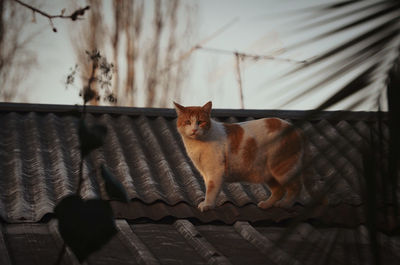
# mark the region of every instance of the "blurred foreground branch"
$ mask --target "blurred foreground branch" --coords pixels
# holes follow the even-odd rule
[[[117,101],[117,99],[112,92],[111,87],[111,83],[114,71],[114,64],[107,61],[106,57],[102,56],[98,50],[91,51],[86,51],[85,53],[90,63],[90,76],[84,77],[86,79],[86,83],[80,91],[79,96],[83,98],[85,106],[87,102],[98,102],[101,100],[115,104]],[[73,85],[75,80],[75,76],[80,70],[79,66],[75,64],[75,68],[71,68],[71,73],[67,76],[65,85],[67,89],[71,85]]]

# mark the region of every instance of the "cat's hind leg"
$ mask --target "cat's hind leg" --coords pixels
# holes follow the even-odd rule
[[[275,206],[285,208],[289,208],[293,206],[295,200],[299,194],[301,189],[301,182],[299,178],[299,177],[296,176],[295,179],[291,180],[289,183],[284,186],[286,190],[286,194],[284,198],[281,200],[276,202],[275,205]]]
[[[267,200],[261,201],[258,203],[258,207],[262,208],[263,209],[267,209],[273,206],[277,201],[281,200],[285,193],[285,190],[283,186],[278,183],[275,179],[272,178],[266,182],[271,192],[271,194],[269,198]]]
[[[277,182],[282,186],[286,194],[284,200],[275,202],[275,206],[287,208],[292,206],[293,203],[300,191],[301,185],[300,178],[301,152],[301,144],[298,138],[299,136],[294,132],[282,137],[283,137],[279,143],[279,148],[270,154],[271,158],[267,160],[267,164],[269,171],[275,180]]]

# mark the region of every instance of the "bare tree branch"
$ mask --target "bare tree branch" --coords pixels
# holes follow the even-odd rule
[[[17,3],[33,11],[33,14],[38,13],[43,16],[48,18],[53,31],[57,33],[57,29],[54,26],[52,19],[57,18],[66,19],[70,19],[73,21],[77,20],[79,17],[84,15],[86,11],[90,9],[90,5],[83,8],[78,9],[71,14],[69,15],[64,15],[65,9],[63,9],[59,15],[52,15],[45,12],[41,10],[23,2],[19,0],[13,0]]]

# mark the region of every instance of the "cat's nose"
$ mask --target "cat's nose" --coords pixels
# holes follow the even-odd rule
[[[192,132],[193,134],[197,132],[197,129],[192,129]]]

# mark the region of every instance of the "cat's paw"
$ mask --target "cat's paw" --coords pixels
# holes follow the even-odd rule
[[[269,201],[260,201],[257,205],[259,208],[264,209],[264,210],[269,208],[273,206],[273,204]]]
[[[207,205],[205,201],[203,201],[199,203],[198,208],[201,212],[204,212],[212,209],[216,206],[214,205],[208,204]]]

